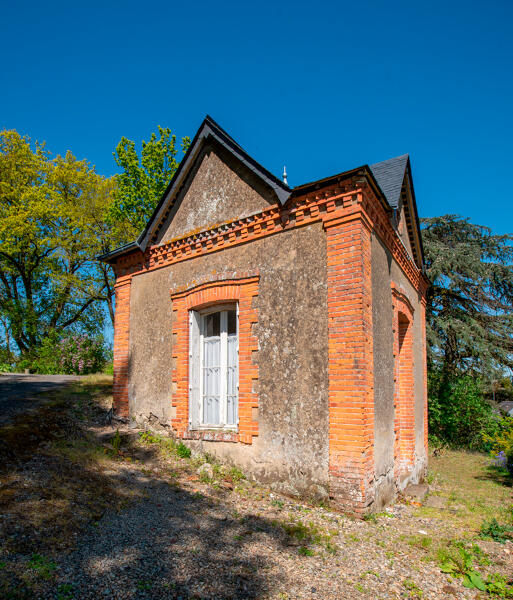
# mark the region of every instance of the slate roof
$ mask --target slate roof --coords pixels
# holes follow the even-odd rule
[[[379,189],[382,203],[393,209],[398,209],[405,175],[407,174],[413,198],[413,218],[420,233],[420,228],[414,196],[408,153],[370,166],[366,165],[331,177],[298,186],[292,189],[262,166],[243,150],[239,144],[211,118],[207,115],[197,132],[193,140],[149,221],[137,240],[97,258],[108,262],[119,256],[137,249],[144,253],[156,229],[165,217],[175,194],[181,187],[205,140],[213,139],[237,158],[269,187],[273,190],[280,204],[284,205],[291,196],[303,193],[310,187],[318,188],[333,178],[355,174],[365,171],[373,178]],[[420,264],[423,263],[422,241],[418,235],[420,247]]]
[[[406,169],[409,157],[407,153],[404,155],[377,163],[369,166],[377,182],[384,194],[391,208],[396,209],[398,208],[403,183]]]

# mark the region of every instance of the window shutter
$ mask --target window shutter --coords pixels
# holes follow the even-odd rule
[[[200,387],[200,316],[198,312],[194,311],[190,311],[189,365],[189,427],[193,429],[198,428],[199,423]]]

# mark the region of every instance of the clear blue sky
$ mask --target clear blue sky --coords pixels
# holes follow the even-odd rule
[[[278,176],[286,163],[291,186],[408,152],[411,158],[420,216],[460,213],[499,232],[513,231],[511,181],[513,158],[513,4],[510,0],[410,2],[400,2],[106,2],[8,2],[3,7],[0,128],[12,128],[46,143],[51,151],[62,154],[67,148],[96,165],[98,171],[108,176],[117,170],[111,154],[122,135],[138,141],[148,138],[158,124],[171,127],[178,136],[193,135],[207,112],[261,163]]]

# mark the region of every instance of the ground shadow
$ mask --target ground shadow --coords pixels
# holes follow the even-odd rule
[[[0,549],[0,596],[8,598],[146,598],[195,598],[250,599],[265,596],[271,587],[278,586],[283,576],[272,562],[273,549],[284,549],[289,540],[287,534],[268,519],[255,515],[240,517],[222,499],[232,491],[211,489],[208,496],[180,486],[167,474],[159,477],[123,459],[123,468],[100,474],[95,460],[76,462],[73,452],[83,452],[82,443],[88,444],[85,419],[83,429],[62,405],[63,397],[56,397],[26,424],[20,416],[17,429],[10,426],[11,436],[18,435],[16,461],[4,460],[1,465],[0,512],[5,512],[0,527],[3,545]],[[42,556],[51,566],[47,578],[29,567],[35,555]],[[140,461],[151,466],[156,450],[150,447],[138,449]],[[106,412],[95,408],[98,423],[105,418]],[[79,393],[73,400],[74,405],[81,405]],[[1,439],[6,429],[0,429]],[[37,429],[36,418],[42,426]]]

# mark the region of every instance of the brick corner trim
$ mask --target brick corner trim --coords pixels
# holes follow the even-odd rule
[[[258,349],[258,341],[253,332],[254,324],[258,322],[257,310],[254,305],[254,300],[258,295],[259,275],[252,275],[234,279],[221,279],[210,281],[171,293],[172,307],[173,359],[172,380],[172,402],[173,412],[172,427],[178,438],[186,439],[201,439],[211,441],[239,442],[251,445],[254,436],[258,436],[258,422],[252,418],[258,407],[258,396],[254,391],[256,387],[255,382],[258,378],[258,367],[253,358]],[[239,424],[237,432],[214,432],[207,430],[190,430],[189,422],[189,311],[208,307],[216,304],[231,301],[238,303],[239,317]]]
[[[129,343],[130,309],[130,297],[131,277],[117,278],[115,286],[115,297],[116,307],[114,329],[113,352],[114,357],[113,364],[113,401],[115,414],[124,419],[129,418],[128,378],[129,376]]]
[[[395,432],[394,455],[395,475],[400,477],[402,473],[410,471],[415,462],[415,415],[414,382],[413,324],[414,310],[412,305],[406,295],[395,283],[391,282],[393,313],[393,326],[394,340],[393,344],[394,360],[394,394],[395,416],[394,426]]]

